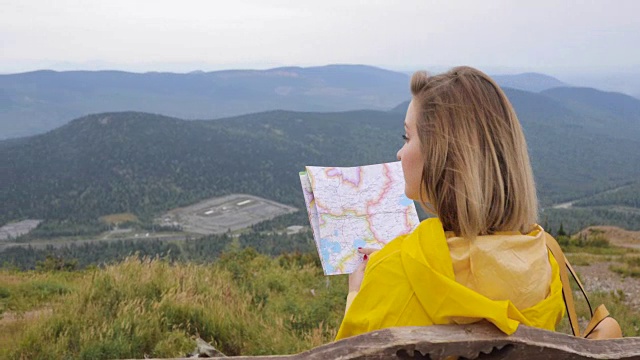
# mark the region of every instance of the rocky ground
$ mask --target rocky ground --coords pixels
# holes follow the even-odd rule
[[[588,260],[588,265],[574,266],[580,275],[588,292],[593,291],[603,291],[608,292],[622,290],[625,294],[625,302],[631,306],[635,311],[640,311],[640,278],[627,277],[612,271],[611,266],[619,265],[620,261],[620,256],[590,256]],[[631,253],[640,250],[640,231],[629,231],[615,227],[605,226],[589,227],[581,232],[587,234],[594,231],[601,232],[604,237],[609,240],[611,244],[615,246],[629,248]],[[568,254],[569,258],[571,259],[572,254]]]
[[[604,262],[596,262],[586,266],[576,266],[575,268],[583,280],[587,292],[598,291],[608,292],[622,290],[625,294],[625,302],[635,310],[640,311],[640,278],[624,277],[610,270],[610,266],[615,262],[606,261]]]

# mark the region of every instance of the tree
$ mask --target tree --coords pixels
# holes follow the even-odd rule
[[[77,259],[66,260],[59,256],[47,255],[44,261],[37,261],[36,268],[41,271],[72,271],[77,269],[78,263]]]
[[[564,229],[563,224],[561,221],[560,226],[560,227],[557,233],[557,236],[567,236],[567,234]]]

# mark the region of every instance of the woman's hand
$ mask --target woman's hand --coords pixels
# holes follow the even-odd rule
[[[368,248],[358,248],[358,253],[364,254],[363,261],[356,269],[354,272],[349,275],[349,292],[355,292],[359,291],[361,284],[363,280],[365,270],[368,262],[368,257],[374,252],[378,249]]]

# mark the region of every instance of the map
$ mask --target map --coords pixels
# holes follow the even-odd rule
[[[325,275],[347,274],[353,272],[362,260],[362,255],[357,252],[357,247],[381,248],[385,244],[398,236],[411,232],[419,222],[414,203],[404,195],[405,183],[400,162],[354,167],[323,167],[307,166],[306,171],[299,173],[310,222]]]

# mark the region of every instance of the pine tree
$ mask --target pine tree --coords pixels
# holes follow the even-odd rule
[[[563,223],[561,221],[560,226],[560,227],[557,233],[557,236],[567,236],[567,234],[564,229],[563,227]]]

